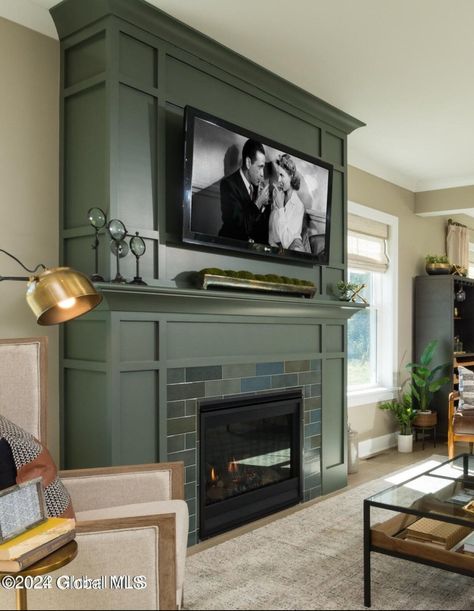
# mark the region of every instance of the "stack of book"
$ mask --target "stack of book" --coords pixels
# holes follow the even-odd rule
[[[408,527],[406,529],[404,533],[404,539],[409,540],[428,543],[448,549],[452,548],[462,539],[471,533],[471,528],[436,520],[429,518],[420,518]]]
[[[0,545],[0,572],[5,572],[9,573],[21,571],[55,551],[70,541],[75,538],[75,520],[62,518],[48,518],[45,522],[1,544]]]

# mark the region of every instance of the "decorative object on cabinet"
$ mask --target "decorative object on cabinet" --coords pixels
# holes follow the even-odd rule
[[[110,282],[124,284],[126,283],[126,279],[120,274],[120,259],[125,257],[129,251],[129,247],[124,239],[127,234],[127,230],[123,222],[118,219],[113,219],[108,222],[107,228],[112,239],[110,247],[111,251],[116,257],[116,277]]]
[[[455,300],[460,303],[464,302],[466,299],[466,292],[462,286],[460,286],[457,290],[455,296]]]
[[[102,298],[85,275],[69,267],[57,267],[48,269],[44,264],[40,263],[33,269],[29,269],[16,257],[1,248],[0,251],[18,263],[21,267],[32,275],[28,276],[0,276],[0,280],[23,281],[28,282],[26,300],[36,317],[38,325],[46,325],[59,324],[78,317],[93,309],[101,302]],[[38,272],[42,267],[42,271]]]
[[[316,287],[312,282],[272,274],[264,275],[255,274],[245,271],[222,270],[217,268],[205,268],[198,273],[200,285],[203,289],[216,288],[260,291],[308,297],[313,297],[316,291]]]
[[[139,232],[135,232],[135,236],[131,237],[130,242],[130,249],[132,253],[136,259],[136,274],[132,281],[128,284],[132,284],[146,286],[148,283],[144,282],[139,273],[139,258],[144,254],[146,250],[146,246],[144,240],[139,236]]]
[[[426,271],[429,275],[450,274],[451,272],[451,265],[447,256],[445,255],[426,255],[425,260],[425,267]]]
[[[102,228],[106,226],[107,221],[105,212],[100,208],[94,207],[89,209],[88,214],[89,222],[95,231],[95,236],[94,241],[92,248],[95,252],[95,271],[90,277],[93,282],[103,282],[104,278],[98,272],[98,261],[99,239],[99,233]]]
[[[359,298],[363,304],[368,304],[367,300],[360,294],[362,290],[366,287],[366,284],[360,284],[342,281],[339,281],[336,285],[336,296],[342,301],[349,301],[356,302]]]

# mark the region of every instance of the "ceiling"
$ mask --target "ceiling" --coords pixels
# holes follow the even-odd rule
[[[469,0],[342,0],[195,0],[147,0],[152,4],[207,35],[367,124],[349,136],[349,163],[415,192],[474,184],[474,167],[471,140],[474,135],[474,79],[472,75],[474,55],[474,37],[471,32],[474,21],[474,2]],[[58,0],[0,0],[0,15],[57,39],[56,31],[48,10]]]

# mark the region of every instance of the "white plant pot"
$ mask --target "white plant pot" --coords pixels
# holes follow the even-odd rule
[[[413,434],[403,435],[399,433],[398,436],[398,451],[401,452],[408,453],[413,451]]]

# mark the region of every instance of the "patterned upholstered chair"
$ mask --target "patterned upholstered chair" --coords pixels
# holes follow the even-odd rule
[[[66,590],[50,589],[28,591],[28,608],[45,609],[176,609],[182,600],[188,527],[188,510],[183,498],[183,463],[163,463],[158,464],[63,471],[61,477],[72,498],[77,520],[78,555],[69,565],[51,574],[53,584],[59,575],[86,576],[92,578],[104,575],[145,576],[147,587],[142,589]],[[0,340],[0,413],[35,436],[41,441],[46,442],[46,337],[17,340]],[[14,593],[0,589],[0,609],[14,609]]]

